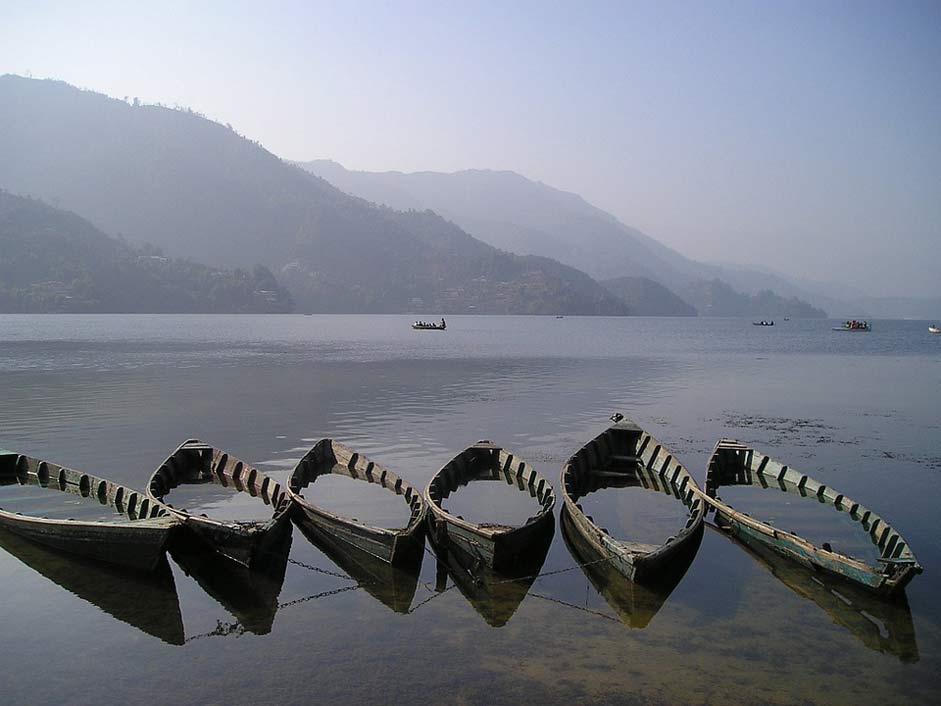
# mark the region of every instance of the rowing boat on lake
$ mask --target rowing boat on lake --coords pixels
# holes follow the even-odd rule
[[[890,595],[900,590],[922,570],[908,544],[897,531],[873,511],[846,497],[841,493],[735,440],[725,439],[719,441],[709,461],[704,498],[715,511],[717,524],[747,544],[764,545],[806,566],[836,574],[865,587],[881,595]],[[764,488],[774,488],[830,507],[849,516],[869,538],[879,551],[879,558],[875,566],[833,549],[828,542],[819,547],[804,538],[738,511],[722,501],[718,494],[719,487],[731,485],[759,485]]]
[[[310,532],[344,542],[385,562],[395,565],[411,563],[416,553],[420,553],[424,544],[424,526],[425,504],[421,494],[403,479],[342,444],[331,439],[322,439],[297,464],[289,482],[288,492],[296,504],[300,521],[307,525]],[[301,492],[310,487],[314,496],[317,478],[329,474],[338,475],[376,485],[403,497],[409,511],[409,519],[405,527],[393,529],[373,526],[358,519],[341,516],[316,505],[314,499],[305,497]]]
[[[565,463],[561,476],[562,496],[572,526],[599,556],[608,558],[614,567],[629,579],[640,582],[651,580],[669,568],[678,554],[700,540],[705,509],[696,480],[663,444],[632,422],[625,420],[617,422],[584,446]],[[579,501],[587,495],[613,487],[642,487],[671,496],[687,508],[688,516],[676,533],[659,546],[613,537],[584,512]]]
[[[77,515],[81,510],[104,511],[96,519],[54,518],[18,512],[9,508],[14,499],[3,499],[8,509],[0,508],[0,525],[25,538],[67,552],[94,559],[145,570],[153,570],[164,557],[164,549],[172,530],[180,523],[166,506],[136,491],[104,479],[21,454],[0,450],[0,486],[30,487],[43,494],[47,491],[65,494],[57,498],[50,495],[50,505],[66,499],[69,503],[69,511]]]
[[[167,503],[170,509],[196,537],[214,550],[240,564],[250,567],[280,541],[284,532],[290,532],[289,515],[292,500],[282,486],[257,469],[232,456],[200,441],[191,439],[185,442],[153,473],[148,488],[148,494],[152,500]],[[174,489],[189,485],[211,485],[228,491],[241,493],[270,508],[270,518],[263,520],[238,520],[220,519],[174,507],[167,502]]]
[[[554,520],[552,513],[555,503],[555,494],[550,482],[522,459],[488,441],[480,441],[459,454],[434,475],[426,487],[425,496],[429,511],[428,518],[433,541],[439,547],[451,541],[482,565],[500,571],[509,569],[520,561],[520,557],[544,534],[553,530]],[[441,504],[451,495],[472,481],[504,481],[512,490],[526,492],[537,501],[539,510],[519,526],[468,521],[446,510]]]

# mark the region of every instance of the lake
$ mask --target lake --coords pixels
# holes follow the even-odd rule
[[[833,333],[831,321],[795,320],[764,328],[739,319],[448,316],[448,331],[411,331],[409,316],[0,316],[0,445],[143,489],[152,471],[186,438],[200,438],[283,479],[318,438],[334,437],[422,488],[439,467],[477,439],[492,439],[527,460],[557,485],[563,460],[609,424],[608,416],[619,410],[664,442],[702,484],[711,448],[720,437],[737,437],[873,508],[901,531],[926,569],[894,604],[833,591],[808,572],[748,551],[708,527],[695,557],[664,587],[634,586],[597,566],[580,568],[579,549],[559,523],[535,581],[497,585],[491,594],[459,582],[427,550],[418,576],[401,575],[315,546],[295,527],[288,562],[264,577],[246,576],[209,557],[173,558],[151,578],[73,561],[2,533],[0,554],[3,696],[4,704],[104,704],[145,701],[167,704],[433,703],[438,704],[934,704],[941,698],[941,577],[936,504],[941,492],[941,337],[927,334],[928,322],[876,321],[872,333]],[[657,542],[680,520],[673,505],[636,489],[619,489],[594,510],[614,533],[646,532]],[[855,541],[853,530],[779,497],[765,499],[739,487],[734,502],[820,540]],[[395,522],[396,512],[366,484],[363,493],[336,480],[320,484],[335,509]],[[461,515],[490,511],[509,517],[519,509],[492,487],[460,498]]]

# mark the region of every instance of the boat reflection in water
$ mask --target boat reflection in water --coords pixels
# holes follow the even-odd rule
[[[173,575],[165,556],[158,563],[153,571],[141,571],[71,555],[27,540],[0,528],[0,547],[29,567],[74,595],[92,604],[113,617],[169,644],[180,645],[184,644],[184,628]]]
[[[631,628],[642,629],[647,627],[685,575],[695,557],[702,540],[702,532],[697,532],[679,554],[673,556],[668,567],[643,583],[630,580],[588,542],[579,532],[568,514],[567,509],[563,508],[561,520],[561,532],[567,548],[594,588],[615,612],[623,623]]]
[[[828,573],[803,566],[761,544],[747,544],[711,525],[707,525],[713,531],[727,537],[796,594],[813,602],[828,614],[834,623],[848,630],[868,648],[875,651],[896,656],[902,663],[914,663],[920,661],[913,620],[904,589],[889,598],[882,598],[855,584]]]
[[[491,627],[501,627],[507,624],[527,594],[544,563],[554,535],[554,517],[550,514],[542,523],[542,532],[531,539],[526,553],[519,556],[516,563],[500,572],[491,569],[479,555],[473,556],[455,542],[446,540],[442,543],[432,543],[438,559],[436,577],[436,591],[440,593],[446,590],[448,576],[472,606]]]
[[[292,540],[291,523],[285,523],[277,528],[278,536],[273,537],[264,554],[257,555],[252,570],[233,561],[224,555],[201,543],[191,543],[180,542],[169,547],[172,558],[188,576],[192,577],[205,592],[225,608],[239,623],[231,631],[238,634],[248,632],[258,635],[264,635],[270,633],[279,605],[278,600],[285,576]]]
[[[301,521],[296,524],[303,536],[326,555],[333,563],[350,577],[371,596],[396,613],[405,614],[409,612],[417,588],[423,555],[422,547],[416,543],[416,550],[407,555],[401,553],[398,565],[393,565],[325,532],[319,531],[315,525]]]

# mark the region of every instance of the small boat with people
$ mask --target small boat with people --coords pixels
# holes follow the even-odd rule
[[[250,568],[258,561],[267,558],[271,548],[279,544],[285,532],[290,533],[291,498],[284,488],[259,470],[231,455],[195,439],[189,439],[182,444],[157,469],[152,476],[148,488],[148,495],[152,501],[165,503],[192,533],[212,549],[238,563]],[[230,492],[237,493],[270,507],[270,518],[262,520],[233,520],[210,517],[205,514],[174,507],[168,500],[174,489],[197,485],[218,487],[211,489],[211,494],[223,496]]]
[[[834,331],[863,332],[867,332],[871,331],[872,327],[870,322],[863,320],[845,320],[840,326],[831,328]]]
[[[936,324],[931,324],[933,325],[929,325],[928,329],[929,333],[934,334],[941,334],[941,327],[940,327]]]
[[[441,468],[430,480],[425,490],[425,498],[429,511],[428,520],[431,539],[436,548],[443,548],[452,543],[469,555],[477,566],[506,571],[519,564],[541,537],[554,529],[553,510],[556,498],[552,484],[528,463],[504,448],[484,439],[467,448]],[[450,496],[473,481],[502,481],[514,490],[527,493],[537,501],[539,509],[520,526],[469,521],[446,510],[443,504]]]
[[[332,439],[322,439],[298,462],[288,482],[288,492],[299,510],[297,519],[307,527],[309,534],[324,536],[325,541],[339,541],[391,565],[409,565],[414,563],[414,557],[421,554],[424,541],[425,503],[421,493],[402,478],[375,463],[367,457]],[[303,494],[307,488],[316,488],[315,482],[319,477],[332,474],[375,485],[403,498],[410,516],[404,527],[392,529],[374,526],[360,520],[346,517],[317,506],[314,501]]]
[[[586,444],[566,461],[561,476],[561,490],[566,513],[571,521],[571,530],[578,533],[595,554],[610,560],[611,565],[630,580],[643,582],[661,575],[677,562],[677,557],[701,539],[705,509],[700,490],[694,478],[669,449],[639,426],[618,413],[611,417],[614,424]],[[686,519],[662,545],[654,545],[613,537],[584,511],[579,501],[594,492],[602,492],[607,488],[620,488],[639,487],[666,494],[683,504],[687,510]]]
[[[0,500],[7,508],[0,507],[0,526],[29,540],[72,554],[152,572],[164,558],[164,550],[171,533],[180,523],[167,506],[147,497],[143,493],[95,476],[32,457],[0,449],[0,486],[21,486],[17,490],[36,489],[36,494],[18,493],[7,498],[0,491]],[[13,510],[17,504],[25,511],[27,502],[51,506],[57,498],[50,497],[49,504],[41,497],[48,491],[59,492],[72,497],[66,498],[70,515],[85,515],[87,519],[46,517],[51,511],[34,514]]]
[[[754,326],[774,326],[774,321],[772,320],[763,320],[754,322],[753,323]]]
[[[717,444],[709,461],[704,498],[714,512],[718,526],[746,544],[767,547],[805,566],[838,575],[885,597],[900,591],[922,570],[908,544],[897,531],[878,515],[834,489],[734,439],[722,439]],[[719,488],[734,485],[773,488],[829,506],[839,512],[844,512],[865,532],[880,554],[876,564],[872,565],[834,549],[828,541],[819,547],[802,537],[734,509],[719,497]]]
[[[447,325],[445,319],[442,317],[439,323],[431,322],[427,322],[419,320],[413,322],[412,327],[415,330],[446,330]]]

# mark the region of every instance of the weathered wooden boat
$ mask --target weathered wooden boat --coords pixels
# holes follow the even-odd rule
[[[229,626],[229,631],[238,634],[249,633],[263,635],[270,633],[279,605],[278,601],[284,580],[292,542],[292,526],[289,521],[283,528],[278,528],[276,542],[269,545],[267,551],[256,559],[251,569],[224,556],[203,543],[178,543],[170,547],[170,555],[188,577],[193,578],[202,589],[236,619],[236,626]]]
[[[426,487],[425,498],[428,505],[429,528],[436,545],[442,546],[449,541],[457,545],[482,564],[499,571],[511,569],[541,536],[555,527],[552,513],[555,503],[555,493],[550,482],[525,461],[488,441],[480,441],[459,454],[434,475]],[[537,500],[540,509],[522,525],[516,526],[472,522],[454,515],[443,508],[442,502],[461,487],[473,481],[502,481],[519,491],[527,492]]]
[[[282,486],[257,469],[232,456],[200,441],[191,439],[185,442],[153,473],[148,488],[148,494],[153,501],[166,502],[169,508],[198,539],[237,563],[250,567],[272,547],[276,545],[285,531],[290,532],[289,518],[292,499]],[[232,492],[244,493],[271,507],[271,518],[263,521],[227,521],[190,513],[186,509],[176,508],[167,501],[172,491],[181,485],[213,484]]]
[[[912,615],[903,589],[890,599],[880,597],[865,589],[834,574],[818,571],[795,562],[762,543],[746,544],[735,536],[707,522],[709,530],[721,534],[741,549],[795,594],[814,603],[828,615],[833,623],[847,630],[869,649],[894,656],[904,663],[914,663],[920,661]]]
[[[878,594],[888,596],[900,590],[922,570],[908,544],[896,530],[874,512],[831,488],[735,440],[722,438],[717,444],[709,462],[704,498],[715,512],[717,524],[748,545],[764,545],[806,566],[842,576]],[[846,512],[869,537],[881,554],[875,566],[832,549],[827,542],[820,548],[804,538],[735,510],[718,497],[718,488],[730,485],[759,485],[764,488],[771,487],[830,506],[840,512]]]
[[[551,512],[545,526],[514,564],[500,571],[495,570],[482,561],[479,554],[467,552],[460,544],[454,542],[432,543],[437,558],[435,591],[439,593],[446,591],[449,577],[471,606],[490,627],[501,627],[507,624],[525,598],[543,566],[553,539],[554,517]]]
[[[365,592],[396,613],[408,614],[417,588],[424,551],[418,551],[407,561],[400,562],[395,565],[360,550],[352,545],[329,534],[313,532],[311,524],[296,519],[298,528],[307,539],[320,550],[342,571],[357,583]]]
[[[184,627],[172,571],[165,555],[161,556],[153,571],[140,571],[67,553],[32,542],[4,529],[0,529],[0,547],[25,565],[72,594],[116,619],[169,644],[180,645],[184,643]]]
[[[638,582],[649,581],[666,570],[676,559],[677,555],[699,541],[706,507],[700,497],[701,492],[694,478],[664,445],[631,421],[624,420],[616,423],[584,446],[565,463],[561,476],[562,494],[573,528],[602,556],[608,557],[612,566],[629,579]],[[672,496],[688,509],[687,521],[664,544],[657,546],[613,537],[595,523],[581,508],[579,500],[590,493],[609,487],[629,487],[634,486],[648,488]]]
[[[680,553],[674,556],[664,571],[652,577],[646,583],[639,583],[628,578],[607,560],[608,555],[600,553],[596,545],[586,540],[585,536],[575,528],[567,508],[563,507],[561,515],[561,530],[565,544],[573,558],[579,565],[590,583],[615,612],[622,623],[634,629],[644,629],[660,610],[674,589],[678,586],[694,560],[702,538],[702,532],[698,532]]]
[[[0,508],[0,526],[28,539],[60,550],[93,559],[145,570],[153,570],[164,556],[164,549],[172,530],[180,524],[168,507],[136,491],[104,479],[21,454],[0,450],[0,485],[34,486],[45,490],[62,492],[108,507],[114,514],[114,520],[56,519],[26,515]]]
[[[298,463],[290,478],[288,492],[295,503],[298,519],[308,525],[309,533],[342,541],[389,564],[406,566],[413,563],[415,555],[424,551],[424,519],[426,506],[421,494],[405,480],[342,444],[331,439],[322,439]],[[317,477],[334,474],[377,485],[403,497],[410,511],[410,516],[405,528],[393,529],[372,526],[358,520],[341,516],[319,507],[302,494],[303,490],[316,482]]]

